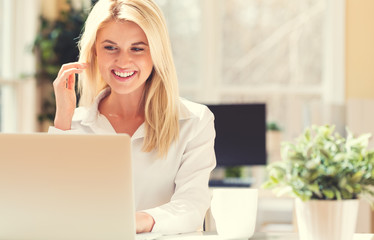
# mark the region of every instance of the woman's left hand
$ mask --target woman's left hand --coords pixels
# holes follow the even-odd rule
[[[144,212],[137,212],[136,215],[136,233],[138,233],[151,232],[155,223],[155,222],[152,216]]]

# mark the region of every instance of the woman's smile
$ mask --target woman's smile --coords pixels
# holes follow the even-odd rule
[[[118,80],[123,82],[128,81],[132,79],[137,75],[137,71],[124,71],[112,70],[112,75]]]

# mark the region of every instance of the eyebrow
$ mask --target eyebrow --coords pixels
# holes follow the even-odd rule
[[[139,42],[137,42],[130,44],[133,46],[140,45],[144,45],[148,46],[149,45],[142,41]],[[110,40],[105,40],[100,43],[109,43],[115,45],[116,45],[118,44]]]
[[[148,46],[149,45],[144,42],[140,41],[141,42],[139,42],[134,43],[130,44],[134,46],[135,45],[144,45]]]

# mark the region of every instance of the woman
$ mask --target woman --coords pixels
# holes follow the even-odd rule
[[[136,219],[137,233],[148,232],[177,233],[195,231],[201,228],[205,214],[210,204],[210,196],[208,182],[210,173],[215,166],[214,141],[215,135],[213,114],[205,106],[190,102],[179,98],[176,73],[172,57],[168,35],[163,15],[153,0],[100,0],[93,8],[86,22],[84,32],[80,41],[80,56],[78,62],[63,65],[53,85],[56,97],[56,114],[54,125],[49,132],[95,133],[100,134],[125,133],[131,135],[136,211]],[[76,109],[75,74],[82,74],[79,83],[80,95],[80,107]]]

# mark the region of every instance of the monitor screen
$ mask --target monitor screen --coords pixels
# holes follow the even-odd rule
[[[215,116],[215,127],[216,133],[215,146],[215,150],[217,161],[217,165],[222,167],[229,166],[266,165],[266,108],[265,104],[232,104],[230,105],[208,105],[209,108]]]

